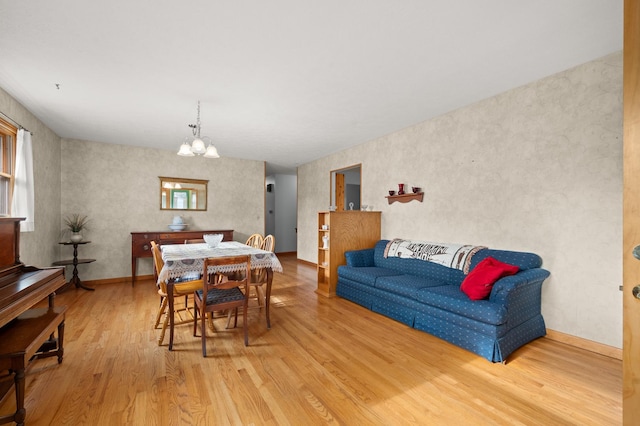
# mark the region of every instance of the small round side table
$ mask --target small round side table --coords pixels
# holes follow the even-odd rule
[[[89,244],[92,241],[81,241],[79,242],[61,242],[58,244],[65,245],[72,245],[74,250],[73,251],[73,259],[70,259],[58,261],[52,263],[53,266],[64,266],[73,265],[73,273],[72,277],[68,283],[63,287],[66,288],[72,284],[77,288],[82,288],[89,291],[93,291],[96,289],[84,286],[78,275],[77,265],[91,263],[96,261],[96,259],[78,259],[78,245]]]

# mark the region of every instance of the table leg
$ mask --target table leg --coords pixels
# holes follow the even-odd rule
[[[64,351],[64,335],[65,321],[63,320],[58,326],[58,341],[57,358],[58,364],[61,364],[63,359]]]
[[[19,369],[15,371],[15,378],[14,378],[16,397],[16,411],[14,415],[14,420],[17,425],[24,425],[26,414],[26,410],[24,407],[25,385],[25,369]]]
[[[169,350],[172,350],[173,345],[174,329],[174,292],[173,288],[174,284],[170,279],[167,283],[167,288],[168,308],[169,312],[167,313],[169,316],[169,325],[170,329],[169,338]]]
[[[77,267],[77,263],[74,263],[73,275],[71,280],[70,281],[76,288],[80,288],[91,291],[93,291],[96,289],[88,287],[84,285],[83,284],[78,275]]]
[[[132,287],[134,286],[136,277],[137,265],[137,257],[133,257],[132,255],[131,262],[131,266],[132,276],[131,283]]]
[[[75,286],[77,288],[82,288],[86,290],[93,291],[96,289],[84,286],[79,278],[78,273],[77,267],[78,263],[78,253],[77,249],[78,245],[77,244],[73,244],[74,251],[73,252],[73,273],[71,281]]]
[[[266,320],[267,324],[267,328],[270,329],[270,298],[272,286],[273,276],[273,272],[272,268],[266,268],[267,276],[267,286],[265,298]]]

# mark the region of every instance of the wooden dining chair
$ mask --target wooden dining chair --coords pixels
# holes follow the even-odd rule
[[[267,251],[274,252],[275,252],[275,238],[271,233],[264,238],[262,246],[262,249]]]
[[[258,248],[262,248],[263,244],[264,238],[261,234],[255,233],[257,234],[252,234],[247,240],[245,244],[251,247]]]
[[[265,300],[265,296],[263,290],[263,285],[266,284],[267,279],[267,275],[266,270],[263,269],[255,271],[252,271],[252,278],[250,282],[250,285],[254,290],[259,307],[263,306]],[[275,238],[271,233],[264,238],[262,247],[261,248],[266,251],[275,252]]]
[[[186,239],[184,242],[184,244],[192,244],[201,243],[205,243],[205,240],[203,239]]]
[[[198,316],[200,316],[202,348],[203,357],[206,357],[206,314],[224,310],[235,311],[236,319],[235,326],[237,326],[237,308],[242,307],[243,317],[244,344],[248,347],[248,335],[247,312],[249,289],[250,265],[252,258],[249,254],[242,256],[230,256],[204,259],[203,284],[201,288],[194,292],[195,313],[194,330],[194,336],[197,336]],[[242,265],[239,274],[222,275],[208,272],[209,267],[223,267],[231,265]]]
[[[174,298],[177,296],[184,296],[184,307],[177,309],[174,306],[174,312],[169,312],[167,285],[164,280],[158,284],[158,293],[161,297],[160,306],[156,318],[154,328],[158,328],[161,319],[164,314],[164,318],[161,329],[161,333],[158,340],[158,345],[162,344],[167,328],[170,323],[170,315],[178,314],[180,317],[178,321],[173,324],[181,324],[193,322],[195,317],[191,311],[188,304],[188,297],[196,290],[202,288],[203,282],[202,278],[195,280],[184,280],[178,281],[173,284],[173,290]],[[154,279],[158,282],[158,276],[164,265],[161,255],[159,246],[153,241],[151,241],[151,247],[154,264]],[[184,319],[181,314],[185,315]]]

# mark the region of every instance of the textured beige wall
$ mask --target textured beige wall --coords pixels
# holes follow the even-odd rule
[[[33,232],[22,232],[20,238],[20,251],[21,261],[26,264],[41,267],[50,266],[52,262],[59,259],[59,249],[58,240],[60,228],[60,204],[61,186],[60,177],[61,163],[60,159],[61,143],[60,138],[56,135],[6,92],[0,88],[0,110],[5,114],[28,130],[32,132],[33,160],[35,188],[35,228]]]
[[[177,156],[175,152],[112,144],[62,139],[62,217],[75,212],[86,215],[90,218],[89,229],[84,235],[85,239],[92,240],[91,244],[80,247],[80,257],[97,258],[95,263],[80,266],[81,277],[86,280],[131,276],[131,232],[158,231],[167,231],[175,212],[159,209],[159,176],[177,177],[209,180],[208,189],[208,210],[203,212],[180,212],[191,230],[218,229],[234,229],[234,239],[244,242],[251,233],[264,232],[264,190],[265,168],[264,162],[229,158],[209,159],[200,157],[186,158]],[[137,274],[148,274],[152,272],[150,259],[140,259]]]
[[[382,211],[382,238],[404,237],[433,241],[478,244],[500,249],[530,251],[540,254],[551,276],[543,285],[543,312],[548,328],[617,347],[622,346],[621,273],[622,215],[622,53],[617,53],[485,100],[326,158],[299,167],[299,228],[298,257],[316,263],[316,212],[327,208],[329,201],[329,170],[362,162],[362,202]],[[399,182],[424,188],[424,203],[389,204],[384,197],[389,189],[396,189]]]

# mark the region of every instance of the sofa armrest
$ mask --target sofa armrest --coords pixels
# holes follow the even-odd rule
[[[346,262],[347,266],[356,267],[374,267],[374,257],[375,249],[371,248],[372,249],[366,249],[350,251],[346,251],[345,254]]]
[[[550,275],[549,271],[539,268],[527,269],[516,274],[502,278],[495,283],[491,292],[489,300],[496,303],[505,304],[508,300],[510,293],[514,291],[520,290],[525,287],[531,287],[531,286],[540,288],[543,281]]]
[[[549,271],[539,268],[534,268],[522,271],[514,275],[502,278],[495,283],[489,298],[490,301],[501,305],[505,307],[509,313],[509,321],[513,327],[541,313],[541,287],[544,280],[550,275]]]

